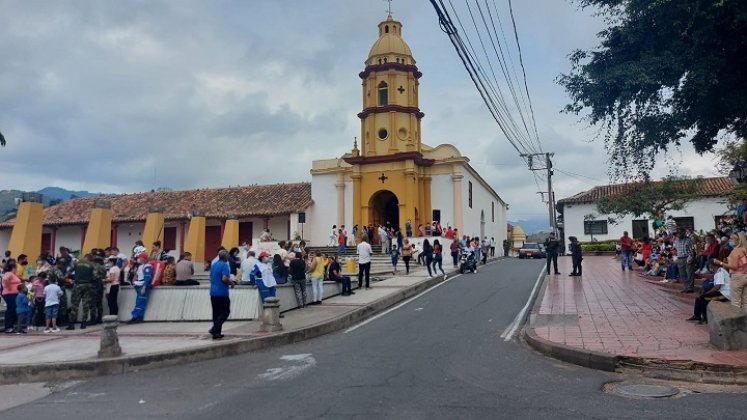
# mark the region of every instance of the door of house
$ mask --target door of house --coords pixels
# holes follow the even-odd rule
[[[641,240],[646,237],[650,237],[649,234],[649,220],[632,220],[632,237],[637,240]]]

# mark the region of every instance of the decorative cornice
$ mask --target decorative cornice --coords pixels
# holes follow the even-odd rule
[[[359,73],[359,77],[362,79],[366,79],[371,73],[376,72],[386,71],[391,69],[406,72],[412,72],[414,77],[418,80],[422,75],[422,74],[415,65],[398,63],[391,63],[375,64],[366,66],[363,72]]]
[[[387,155],[364,157],[351,157],[343,158],[346,162],[352,165],[354,165],[397,162],[409,160],[414,160],[415,164],[421,167],[430,167],[435,163],[435,159],[427,159],[423,157],[422,153],[418,152],[403,152]]]
[[[426,115],[417,107],[409,107],[397,105],[385,105],[387,106],[374,107],[370,107],[365,109],[357,115],[361,120],[372,114],[386,113],[393,112],[398,112],[411,114],[416,116],[418,119],[422,119]]]

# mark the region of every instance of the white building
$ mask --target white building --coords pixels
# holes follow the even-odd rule
[[[616,185],[598,186],[570,197],[557,201],[557,207],[563,221],[562,233],[567,246],[569,242],[567,238],[574,235],[581,241],[602,240],[619,239],[625,230],[633,237],[637,239],[653,235],[652,221],[644,217],[634,217],[630,215],[617,219],[614,225],[607,220],[613,215],[600,214],[595,203],[602,197],[613,196],[624,191],[627,185],[621,184]],[[666,216],[672,216],[678,225],[696,231],[707,231],[715,228],[718,219],[729,212],[726,201],[723,197],[726,192],[734,188],[735,184],[729,177],[719,177],[715,178],[704,178],[698,186],[699,190],[697,194],[699,198],[686,204],[682,210],[673,210],[668,212]]]

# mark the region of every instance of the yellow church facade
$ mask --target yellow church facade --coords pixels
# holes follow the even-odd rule
[[[378,37],[369,52],[364,69],[359,75],[362,81],[362,109],[358,116],[361,126],[360,136],[355,139],[349,152],[338,158],[314,161],[311,168],[313,205],[308,212],[308,220],[312,233],[311,238],[314,243],[326,242],[332,225],[345,225],[349,233],[353,226],[389,225],[405,229],[405,221],[410,221],[416,233],[418,225],[439,221],[445,230],[448,224],[467,235],[493,238],[500,243],[505,239],[507,205],[482,177],[469,164],[469,160],[450,144],[431,147],[422,142],[421,121],[424,117],[418,101],[421,74],[411,51],[402,36],[402,24],[390,17],[378,24]]]

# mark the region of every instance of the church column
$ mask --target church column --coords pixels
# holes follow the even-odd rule
[[[454,227],[459,229],[462,234],[464,234],[463,218],[462,199],[462,184],[463,174],[456,172],[452,174],[453,190],[453,220],[452,222]]]
[[[111,242],[111,225],[112,219],[111,202],[103,200],[95,200],[93,204],[93,210],[92,210],[85,236],[83,248],[82,249],[83,253],[88,253],[97,248],[103,249],[109,247]]]
[[[225,221],[224,226],[222,240],[221,244],[225,249],[229,250],[240,245],[239,242],[239,221],[237,217],[230,214]]]
[[[406,220],[410,220],[413,224],[416,223],[414,210],[417,205],[416,196],[414,191],[415,189],[415,172],[413,167],[411,167],[410,161],[407,162],[408,167],[405,171],[405,191],[406,197],[403,197],[402,201],[408,204],[404,214],[401,213],[400,223],[404,228]],[[417,228],[416,224],[413,228]]]
[[[15,259],[21,254],[26,254],[31,262],[35,263],[36,259],[41,252],[43,209],[41,194],[35,193],[24,193],[21,202],[18,207],[16,218],[8,245],[8,250],[12,251],[12,255]]]
[[[163,208],[158,206],[151,206],[148,211],[149,212],[146,218],[146,221],[142,236],[142,240],[146,248],[150,248],[155,241],[161,241],[163,244],[164,228],[165,221],[163,213]]]
[[[361,201],[361,176],[359,172],[354,167],[354,173],[351,177],[353,182],[353,201],[352,205],[353,211],[353,218],[352,222],[353,226],[359,225],[359,232],[361,231],[364,223],[362,216],[363,203]]]
[[[341,172],[337,176],[337,181],[335,185],[337,192],[337,214],[336,223],[338,227],[345,224],[345,213],[344,215],[345,208],[345,204],[344,200],[345,194],[345,189],[344,176]]]
[[[195,263],[202,263],[205,259],[205,228],[206,224],[205,213],[199,210],[191,210],[192,216],[190,220],[184,251],[190,252],[192,255],[192,261]]]
[[[431,184],[432,179],[430,175],[426,175],[424,178],[424,189],[423,193],[424,199],[424,210],[426,219],[429,223],[433,221],[432,209],[432,205]]]

